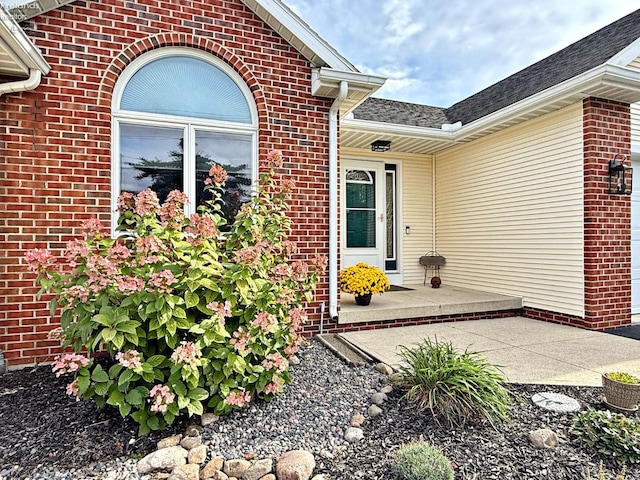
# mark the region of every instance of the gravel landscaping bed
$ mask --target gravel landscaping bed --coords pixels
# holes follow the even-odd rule
[[[532,394],[543,391],[563,393],[576,399],[584,406],[603,408],[601,388],[528,385],[512,385],[512,391],[517,397],[510,415],[512,422],[496,430],[480,425],[469,425],[465,429],[441,427],[428,415],[415,412],[402,398],[402,392],[392,391],[382,406],[382,413],[373,418],[367,416],[372,395],[386,385],[386,377],[375,370],[374,365],[353,367],[344,363],[315,339],[299,353],[300,364],[292,366],[292,383],[271,403],[255,402],[247,409],[237,411],[205,428],[201,438],[211,452],[226,457],[276,458],[289,449],[307,449],[317,458],[314,474],[325,474],[327,479],[399,479],[391,472],[392,457],[401,445],[422,438],[440,447],[456,467],[456,479],[582,479],[583,468],[590,468],[594,479],[601,460],[608,472],[621,470],[610,458],[584,446],[568,431],[575,414],[559,414],[542,409],[531,402]],[[112,479],[139,478],[135,470],[135,460],[155,449],[157,440],[175,433],[182,433],[189,423],[187,419],[177,422],[169,430],[138,438],[136,422],[124,420],[111,408],[99,409],[89,402],[78,402],[64,393],[68,379],[55,377],[48,366],[8,372],[0,378],[0,479],[104,478]],[[529,431],[545,427],[554,430],[562,440],[555,449],[536,449],[528,440]],[[343,436],[354,413],[364,414],[364,438],[355,443],[347,443]],[[627,466],[627,479],[640,479],[640,466]]]

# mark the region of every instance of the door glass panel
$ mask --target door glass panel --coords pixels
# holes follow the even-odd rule
[[[164,202],[172,190],[183,190],[183,129],[120,124],[120,164],[121,192],[139,193],[149,187],[157,194],[160,202]]]
[[[375,248],[376,246],[375,172],[371,171],[355,170],[349,170],[346,176],[346,207],[347,247],[354,248]]]
[[[395,171],[388,171],[385,172],[386,216],[386,268],[389,270],[394,270],[397,268],[396,255],[396,241],[395,234],[396,230],[395,225]]]

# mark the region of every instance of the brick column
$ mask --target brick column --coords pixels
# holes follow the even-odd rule
[[[630,165],[631,133],[629,104],[596,98],[588,98],[583,101],[584,188],[584,223],[585,327],[600,330],[628,324],[631,320],[631,200],[629,195],[608,195],[608,162],[617,154],[627,155],[626,165]]]

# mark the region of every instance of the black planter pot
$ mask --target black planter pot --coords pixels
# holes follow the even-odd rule
[[[372,294],[364,294],[366,295],[359,296],[355,296],[355,300],[357,305],[363,306],[367,306],[371,303]]]

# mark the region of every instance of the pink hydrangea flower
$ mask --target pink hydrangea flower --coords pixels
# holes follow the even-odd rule
[[[178,363],[187,364],[196,367],[200,364],[198,360],[202,355],[202,354],[199,348],[196,344],[192,342],[182,341],[180,345],[175,349],[170,358],[177,364]]]
[[[67,248],[65,252],[65,257],[68,261],[71,268],[74,268],[81,262],[90,255],[90,251],[86,244],[84,240],[75,239],[67,244]]]
[[[232,315],[231,310],[231,304],[229,300],[226,300],[224,304],[217,302],[210,302],[206,307],[213,310],[219,314],[223,317],[229,317]]]
[[[173,289],[169,287],[174,284],[178,281],[170,270],[163,270],[163,271],[150,275],[148,282],[150,286],[155,287],[156,291],[160,293],[170,293]]]
[[[268,355],[262,362],[262,365],[268,370],[275,369],[279,373],[284,371],[288,368],[289,364],[288,360],[281,355],[281,354],[277,352]]]
[[[87,303],[90,295],[90,291],[85,287],[81,285],[76,285],[69,287],[66,291],[66,297],[69,302],[73,304],[81,303],[82,304]]]
[[[143,216],[157,214],[159,207],[159,201],[156,193],[149,189],[146,189],[139,193],[135,197],[135,211],[138,215]]]
[[[238,351],[241,355],[245,355],[251,352],[251,348],[247,344],[250,340],[249,332],[242,327],[233,333],[233,338],[229,339],[229,343],[233,345],[236,351]]]
[[[130,211],[134,210],[135,206],[135,195],[129,192],[124,192],[119,195],[117,202],[117,208],[118,212],[122,214],[126,212],[126,211]]]
[[[76,397],[76,401],[80,401],[80,399],[78,395],[79,389],[78,381],[76,378],[73,382],[69,383],[66,387],[66,391],[67,395],[74,396]]]
[[[242,387],[239,391],[230,393],[225,400],[229,405],[234,405],[239,407],[243,407],[251,401],[251,394],[244,389]]]
[[[265,386],[264,391],[267,395],[268,394],[276,393],[281,390],[283,385],[283,381],[281,377],[277,376],[275,376],[271,382]]]
[[[168,405],[174,401],[175,395],[170,392],[169,387],[164,385],[156,384],[150,391],[150,400],[151,405],[150,410],[154,412],[159,412],[163,413],[166,412]]]
[[[66,353],[55,358],[52,368],[58,378],[63,374],[77,371],[89,364],[89,359],[82,355],[74,353]]]
[[[252,326],[256,328],[260,328],[265,333],[273,331],[278,325],[277,318],[274,314],[270,314],[266,312],[260,312],[252,322]]]
[[[169,193],[167,200],[160,208],[160,216],[162,224],[171,228],[179,228],[184,220],[185,219],[184,210],[184,206],[189,203],[187,195],[178,190],[174,190]]]
[[[115,243],[110,246],[107,252],[107,257],[113,264],[117,265],[121,265],[127,261],[131,256],[131,252],[127,247],[120,243]]]
[[[283,159],[281,151],[277,150],[271,150],[267,155],[265,160],[260,162],[260,168],[264,169],[268,169],[281,168],[283,164]]]
[[[215,238],[218,232],[216,225],[213,219],[209,217],[196,214],[190,216],[189,226],[186,228],[186,232],[192,237],[188,240],[194,245],[198,245],[202,242],[201,238]]]
[[[81,225],[83,230],[85,231],[87,235],[98,238],[102,238],[108,233],[108,229],[101,223],[99,219],[95,218],[92,218],[87,220],[83,221]]]
[[[132,349],[125,352],[118,352],[115,357],[119,364],[126,368],[130,369],[134,369],[142,367],[141,358],[141,354],[137,351]]]
[[[211,167],[209,172],[209,176],[213,183],[217,185],[225,185],[228,175],[224,168],[220,165],[216,164]],[[208,182],[209,185],[212,182]]]
[[[26,252],[25,259],[28,265],[28,270],[35,272],[44,272],[48,270],[55,265],[55,259],[52,253],[45,249],[36,249]]]
[[[126,294],[131,293],[142,292],[145,286],[145,282],[141,279],[137,277],[131,275],[123,276],[121,275],[116,277],[116,283],[118,290]]]

